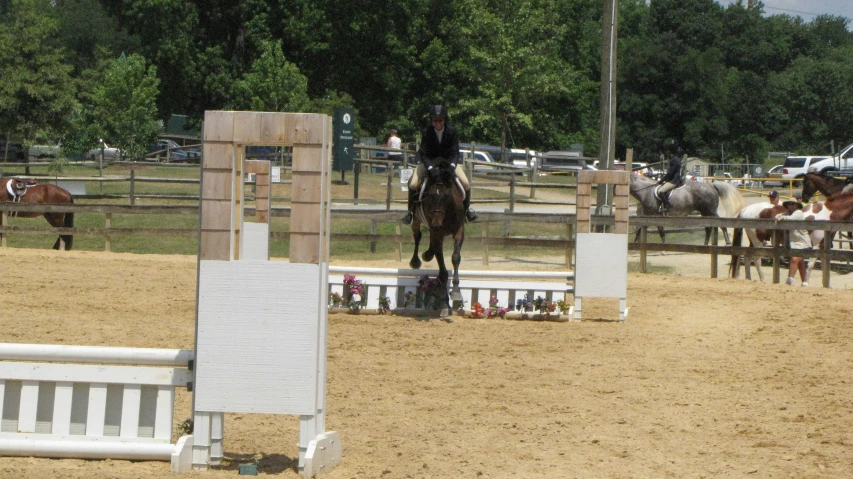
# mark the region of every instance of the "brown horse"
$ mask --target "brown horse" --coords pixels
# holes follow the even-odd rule
[[[446,309],[442,310],[441,316],[449,316],[451,309],[450,300],[461,301],[462,297],[459,288],[458,268],[461,261],[461,249],[464,239],[465,210],[463,203],[465,194],[455,175],[455,169],[446,160],[440,160],[436,167],[439,174],[425,178],[420,194],[420,203],[411,226],[415,243],[414,252],[409,264],[413,269],[419,269],[422,263],[418,256],[419,244],[422,236],[421,225],[426,225],[431,233],[429,247],[423,254],[423,260],[429,262],[435,257],[439,267],[439,279],[445,292],[445,300]],[[454,240],[454,250],[451,258],[454,271],[452,284],[454,289],[447,295],[449,274],[444,261],[443,250],[444,237],[450,235]]]
[[[828,198],[830,196],[841,192],[844,187],[851,182],[850,178],[843,180],[831,176],[815,173],[807,173],[804,178],[802,191],[803,201],[809,201],[814,194],[819,191]]]
[[[18,203],[60,205],[73,204],[73,199],[70,193],[64,189],[54,184],[37,184],[32,180],[25,180],[18,178],[0,179],[0,201]],[[74,213],[40,212],[12,212],[11,215],[23,218],[31,218],[43,215],[50,225],[54,227],[74,227]],[[73,235],[67,234],[58,236],[53,248],[59,250],[63,241],[66,251],[72,248]]]

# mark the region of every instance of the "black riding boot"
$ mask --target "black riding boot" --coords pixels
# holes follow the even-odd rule
[[[478,214],[474,210],[470,208],[471,193],[469,188],[466,192],[465,198],[463,201],[463,205],[466,211],[466,217],[468,222],[472,222],[478,220]]]
[[[417,202],[418,190],[415,188],[409,187],[408,204],[407,208],[408,208],[406,215],[402,218],[402,222],[407,225],[411,225],[413,221],[414,217],[414,209]]]
[[[671,205],[669,199],[670,194],[668,193],[664,195],[662,199],[662,203],[661,212],[665,213],[669,211],[671,207]]]

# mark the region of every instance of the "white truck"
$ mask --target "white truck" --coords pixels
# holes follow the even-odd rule
[[[837,171],[842,174],[853,175],[853,142],[845,147],[836,155],[811,164],[809,171],[814,171],[820,173],[827,173],[831,171]]]

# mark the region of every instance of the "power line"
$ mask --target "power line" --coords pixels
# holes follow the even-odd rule
[[[800,11],[796,10],[773,7],[772,7],[765,5],[764,8],[766,9],[801,14],[816,16],[825,15],[824,13],[817,13]]]

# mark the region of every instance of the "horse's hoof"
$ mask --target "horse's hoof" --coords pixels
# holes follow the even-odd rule
[[[422,265],[421,261],[417,257],[413,257],[410,261],[409,266],[413,269],[419,269]]]
[[[442,320],[449,323],[453,322],[449,308],[445,308],[441,310],[440,315]]]
[[[453,290],[450,296],[452,301],[461,301],[464,299],[463,298],[460,291],[458,290]]]

